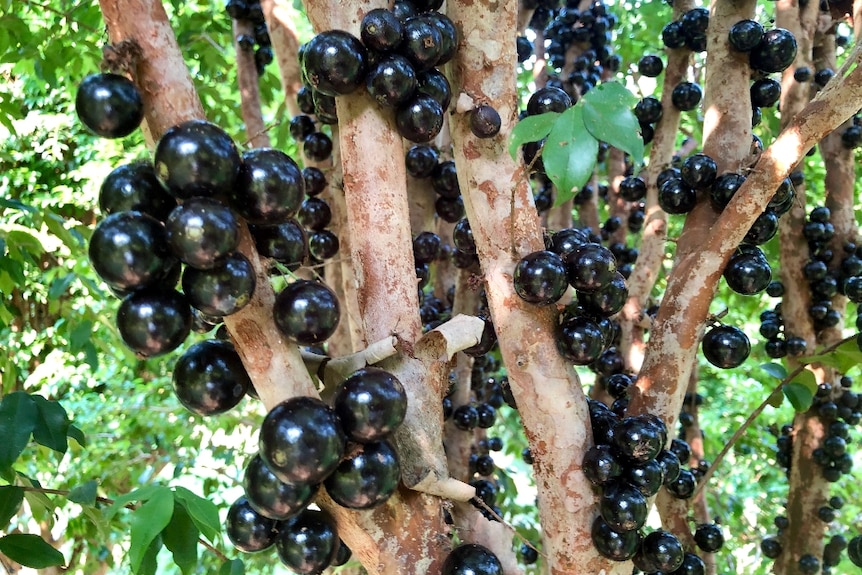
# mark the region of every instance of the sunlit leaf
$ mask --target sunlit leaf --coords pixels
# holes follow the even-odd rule
[[[60,453],[64,453],[68,450],[67,435],[69,424],[67,413],[60,403],[45,398],[39,395],[32,395],[38,409],[38,415],[33,432],[33,438],[37,443]]]
[[[583,186],[590,178],[596,163],[599,142],[586,130],[583,119],[583,107],[575,105],[562,113],[555,123],[547,137],[542,153],[545,171],[557,188],[556,205],[561,204],[575,195],[575,189]]]
[[[90,480],[72,489],[69,493],[67,497],[70,501],[83,505],[87,505],[91,506],[95,504],[96,500],[98,483],[94,480]]]
[[[183,505],[174,505],[173,514],[170,521],[162,533],[162,540],[165,546],[171,551],[174,561],[180,568],[184,575],[188,575],[194,572],[198,562],[198,554],[197,550],[199,531]]]
[[[584,122],[587,129],[595,138],[621,150],[630,155],[635,166],[643,164],[644,145],[639,123],[632,109],[638,99],[619,82],[603,82],[589,91],[582,97]]]
[[[783,365],[773,362],[768,363],[760,364],[760,368],[765,372],[774,378],[779,380],[783,380],[787,376],[787,372]]]
[[[164,487],[158,490],[143,504],[133,512],[131,520],[129,558],[131,569],[134,573],[138,573],[148,549],[157,536],[163,531],[171,519],[174,507],[174,500],[173,493],[168,489]]]
[[[218,509],[214,503],[209,500],[199,496],[184,487],[176,487],[174,492],[176,498],[186,509],[195,525],[207,540],[214,544],[221,530],[221,522],[219,519]]]
[[[524,144],[530,142],[535,142],[541,140],[547,136],[554,125],[560,114],[556,112],[549,112],[542,114],[533,116],[529,116],[519,121],[512,130],[509,146],[509,152],[513,159],[516,158],[518,149]]]
[[[223,563],[219,570],[218,575],[244,575],[245,573],[244,563],[239,559],[235,559]]]
[[[804,412],[811,406],[814,395],[805,385],[794,381],[787,384],[783,387],[783,392],[797,412]]]

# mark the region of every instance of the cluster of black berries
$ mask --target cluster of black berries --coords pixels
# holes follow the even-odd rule
[[[364,85],[371,97],[382,107],[394,107],[397,130],[402,137],[418,143],[428,142],[436,136],[442,127],[444,113],[451,101],[451,89],[445,75],[436,68],[453,58],[457,44],[457,31],[449,18],[437,11],[442,2],[398,2],[392,9],[373,9],[365,15],[360,26],[361,39],[339,29],[320,33],[300,48],[300,63],[305,90],[298,96],[304,113],[314,113],[324,123],[336,123],[335,97],[353,92]]]
[[[356,371],[341,383],[330,406],[320,400],[309,397],[295,397],[282,402],[269,411],[261,426],[258,452],[246,467],[243,483],[245,494],[230,507],[227,519],[227,535],[237,548],[246,552],[257,552],[275,545],[281,562],[297,572],[320,573],[328,566],[344,564],[351,554],[340,541],[334,520],[327,512],[307,508],[322,483],[333,502],[351,509],[369,509],[384,503],[397,488],[400,478],[400,467],[397,454],[389,439],[406,415],[407,399],[401,382],[391,374],[379,368],[369,367]]]
[[[435,211],[438,217],[449,223],[455,223],[464,217],[464,206],[454,160],[441,160],[437,149],[428,145],[414,145],[406,152],[405,163],[407,173],[411,176],[418,179],[430,179],[431,186],[437,195],[435,202]]]
[[[237,44],[241,50],[254,51],[254,60],[258,75],[263,75],[266,66],[272,62],[274,58],[271,41],[260,2],[252,0],[227,0],[225,9],[232,19],[239,21],[248,21],[252,26],[254,34],[240,34],[236,39]]]
[[[667,441],[667,429],[661,420],[652,416],[637,416],[621,417],[599,402],[590,400],[590,414],[595,443],[586,453],[582,464],[584,473],[592,484],[601,489],[600,514],[594,521],[591,532],[593,543],[603,556],[616,561],[633,560],[636,567],[646,573],[675,573],[686,565],[695,569],[703,564],[697,555],[685,552],[682,545],[675,535],[663,530],[657,530],[645,535],[641,533],[647,518],[648,500],[664,486],[676,497],[686,498],[692,495],[695,485],[694,477],[690,471],[681,469],[680,458],[690,456],[688,445],[680,440],[674,440],[670,449],[663,448]],[[722,545],[723,538],[716,526],[702,526],[700,538],[713,552]],[[678,572],[698,572],[686,570]]]
[[[535,30],[542,30],[547,45],[539,50],[547,50],[548,64],[555,70],[547,85],[563,89],[575,100],[600,82],[606,73],[615,73],[620,69],[622,58],[612,51],[613,31],[618,21],[617,16],[608,11],[604,2],[596,1],[584,10],[578,10],[579,3],[573,1],[560,8],[558,3],[541,2],[536,4],[529,27]],[[519,39],[519,59],[524,56],[529,57],[528,46]],[[579,53],[569,67],[565,57],[575,47]],[[560,76],[565,70],[567,77]]]

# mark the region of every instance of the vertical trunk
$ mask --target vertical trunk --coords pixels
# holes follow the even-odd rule
[[[281,76],[281,82],[288,116],[292,118],[301,113],[295,97],[302,85],[298,59],[299,40],[292,20],[296,17],[295,12],[286,0],[261,0],[261,4],[265,17],[275,56]]]
[[[269,137],[265,130],[265,125],[262,117],[258,75],[255,62],[253,49],[243,49],[237,40],[240,35],[253,35],[254,32],[252,22],[244,20],[232,20],[232,26],[236,56],[238,84],[241,98],[241,112],[250,146],[254,148],[267,147],[271,145]]]
[[[620,350],[628,369],[637,373],[642,365],[645,352],[643,314],[665,256],[665,242],[667,230],[667,214],[658,206],[658,192],[656,181],[658,174],[670,164],[674,153],[676,136],[680,119],[680,112],[671,105],[671,94],[673,87],[685,78],[692,52],[686,48],[667,50],[667,66],[665,67],[661,99],[663,111],[662,117],[655,127],[648,167],[639,174],[647,183],[647,194],[645,202],[645,220],[639,250],[639,255],[632,274],[628,280],[629,296],[624,308],[620,313],[621,339]],[[676,0],[674,4],[674,19],[678,18],[684,13],[694,7],[694,0]]]
[[[534,471],[539,490],[538,503],[549,572],[555,574],[582,572],[621,572],[631,570],[630,564],[615,565],[597,555],[588,533],[595,513],[595,495],[580,469],[580,456],[591,443],[586,400],[573,370],[560,358],[553,340],[554,311],[525,304],[513,291],[512,274],[516,262],[527,253],[543,249],[541,230],[524,169],[509,158],[505,147],[517,113],[515,55],[509,44],[515,34],[516,5],[457,0],[448,2],[448,12],[462,36],[460,48],[451,66],[453,92],[479,103],[493,103],[504,122],[498,136],[482,141],[471,134],[467,113],[455,113],[449,120],[465,206],[479,254],[491,314],[500,339],[500,346],[512,389],[535,458]]]

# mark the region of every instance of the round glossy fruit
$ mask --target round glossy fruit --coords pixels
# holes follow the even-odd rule
[[[684,548],[676,536],[669,532],[661,530],[655,530],[644,537],[635,559],[635,566],[648,573],[653,573],[659,571],[667,573],[673,572],[681,566],[684,559]]]
[[[608,285],[614,279],[616,272],[616,260],[612,252],[600,244],[588,243],[576,247],[565,259],[566,272],[569,283],[578,291],[587,292],[597,291]]]
[[[400,478],[400,464],[395,450],[389,442],[384,440],[362,444],[352,447],[333,473],[326,478],[324,485],[331,498],[338,504],[351,509],[369,509],[384,503],[397,489]]]
[[[256,273],[251,263],[242,253],[236,252],[227,257],[224,262],[210,269],[204,270],[187,267],[182,276],[183,291],[193,307],[211,316],[222,317],[238,312],[250,302],[256,286]]]
[[[673,88],[671,95],[672,104],[678,109],[682,111],[689,111],[694,109],[700,102],[702,98],[702,90],[698,84],[691,82],[681,82]]]
[[[723,276],[732,290],[743,295],[753,295],[765,290],[771,280],[771,267],[762,252],[758,248],[753,249],[757,251],[747,251],[733,255],[724,269]]]
[[[676,479],[672,481],[666,481],[665,486],[668,492],[673,496],[679,499],[688,499],[692,497],[696,487],[696,478],[692,471],[683,468]]]
[[[641,542],[641,538],[638,531],[628,531],[620,533],[612,529],[601,516],[597,516],[592,525],[591,534],[592,541],[597,550],[602,556],[615,561],[625,561],[631,559],[637,551]]]
[[[710,199],[713,206],[716,210],[721,211],[730,201],[737,191],[745,181],[746,177],[744,175],[735,173],[724,173],[717,178],[710,189]]]
[[[523,299],[528,302],[539,305],[546,305],[554,303],[562,297],[568,287],[565,264],[560,256],[553,252],[547,251],[540,251],[529,254],[519,261],[514,271],[513,280],[516,293]]]
[[[656,456],[656,461],[661,465],[665,485],[666,484],[674,481],[678,478],[680,471],[680,459],[672,450],[664,449]]]
[[[720,527],[714,523],[706,523],[697,526],[694,536],[694,541],[701,550],[708,553],[713,553],[721,549],[724,543],[724,537]]]
[[[542,114],[548,112],[556,112],[560,113],[572,106],[572,99],[564,90],[551,86],[541,88],[533,93],[528,101],[527,108],[527,113],[529,116]]]
[[[256,454],[247,465],[243,477],[243,485],[247,500],[254,510],[266,517],[277,520],[286,520],[298,514],[306,507],[318,490],[318,483],[287,483],[280,480],[266,465],[260,455]]]
[[[236,146],[228,134],[214,124],[200,120],[191,120],[173,127],[166,131],[156,146],[154,164],[157,175],[172,195],[183,200],[196,196],[208,197],[227,195],[233,191],[240,169],[241,159]]]
[[[117,312],[117,327],[125,344],[139,355],[145,357],[153,357],[171,352],[184,342],[191,330],[192,316],[188,302],[183,295],[173,290],[163,290],[150,289],[132,293],[123,300]]]
[[[697,555],[693,553],[687,552],[684,554],[683,563],[670,575],[706,575],[706,567],[704,561]]]
[[[555,341],[558,350],[564,358],[576,365],[588,365],[597,359],[603,350],[604,336],[599,326],[592,320],[583,316],[573,316],[566,319],[556,328]]]
[[[438,101],[426,94],[418,93],[401,105],[396,112],[396,127],[401,136],[412,142],[419,143],[427,143],[436,137],[442,127],[444,115],[443,109]]]
[[[283,334],[303,345],[313,345],[324,341],[332,335],[337,327],[340,315],[340,309],[336,295],[329,287],[322,283],[305,280],[300,280],[286,286],[276,297],[273,311],[276,325]]]
[[[308,166],[302,169],[302,175],[304,183],[305,194],[310,197],[316,196],[320,194],[326,189],[327,183],[325,174],[318,168],[312,166]]]
[[[437,166],[439,158],[439,154],[435,148],[425,145],[414,145],[406,153],[405,163],[408,174],[415,178],[426,178],[431,176]]]
[[[714,160],[706,154],[698,153],[690,156],[684,160],[680,170],[680,174],[684,183],[691,188],[697,190],[708,188],[713,184],[717,176],[717,166]]]
[[[276,549],[279,559],[294,573],[305,575],[316,575],[322,573],[336,558],[340,542],[335,521],[326,511],[305,509],[297,516],[281,524],[276,542]]]
[[[435,165],[431,174],[431,179],[432,187],[436,193],[445,198],[451,199],[460,198],[461,194],[454,161],[448,160]]]
[[[790,31],[780,28],[775,28],[765,32],[759,42],[749,53],[749,62],[753,69],[765,73],[772,73],[781,72],[792,64],[796,56],[797,50],[797,43],[795,37]]]
[[[451,86],[448,80],[444,74],[435,68],[418,74],[417,77],[417,92],[431,97],[438,102],[444,111],[448,109],[451,101]]]
[[[753,106],[762,107],[771,107],[777,103],[781,94],[781,84],[776,80],[769,78],[763,78],[755,81],[750,88],[751,101]]]
[[[274,544],[277,536],[279,526],[278,522],[257,513],[250,505],[245,497],[241,497],[232,504],[228,511],[226,523],[226,532],[232,544],[241,551],[251,553],[265,550]]]
[[[578,292],[578,303],[582,305],[587,312],[593,314],[597,317],[611,317],[622,309],[628,297],[628,290],[625,278],[618,270],[611,281],[600,290],[591,292]]]
[[[278,150],[269,148],[258,148],[245,152],[242,156],[243,162],[239,177],[230,197],[231,205],[252,224],[271,225],[282,223],[294,215],[305,195],[305,182],[302,171],[288,155]]]
[[[331,209],[326,201],[319,197],[311,197],[303,201],[297,214],[297,219],[299,223],[307,229],[317,231],[324,229],[331,223],[332,217],[332,213]]]
[[[847,549],[849,558],[855,566],[862,567],[862,535],[857,535],[849,541]]]
[[[300,114],[291,119],[289,126],[289,130],[292,137],[296,142],[301,142],[304,137],[315,131],[315,123],[312,117],[304,114]]]
[[[193,268],[204,270],[213,268],[223,263],[229,254],[235,251],[239,243],[240,223],[233,210],[223,203],[213,198],[194,197],[186,201],[172,210],[165,224],[167,239],[172,251],[179,259]]]
[[[326,95],[334,96],[351,93],[361,85],[366,73],[367,50],[356,37],[342,30],[330,30],[318,34],[307,43],[304,50],[302,60],[304,75],[313,89]]]
[[[291,270],[297,269],[308,255],[307,240],[304,228],[291,218],[287,222],[272,226],[251,226],[250,230],[255,242],[258,251],[262,256],[271,258],[280,263],[284,264]]]
[[[727,325],[720,325],[711,329],[703,336],[702,347],[704,355],[709,362],[715,366],[724,369],[731,369],[739,366],[746,360],[750,352],[750,341],[744,332],[738,328]]]
[[[646,182],[641,177],[633,176],[627,176],[619,183],[619,194],[625,201],[636,202],[641,201],[646,196],[647,188]]]
[[[472,133],[478,138],[491,138],[495,136],[499,133],[501,126],[501,119],[499,113],[492,107],[488,105],[481,105],[470,111],[470,125]]]
[[[657,98],[649,96],[639,101],[635,106],[634,113],[641,124],[651,124],[657,122],[662,116],[662,104]]]
[[[88,252],[90,261],[95,271],[110,287],[122,290],[132,290],[139,289],[158,283],[167,276],[177,261],[169,250],[164,226],[156,219],[141,212],[118,212],[107,217],[96,226],[89,243]]]
[[[382,8],[376,8],[366,13],[360,24],[360,38],[366,47],[379,52],[388,52],[396,49],[401,43],[403,39],[403,28],[401,23],[392,11]]]
[[[463,218],[458,221],[453,230],[453,242],[456,248],[460,251],[467,254],[477,254],[476,246],[468,218]]]
[[[664,66],[660,56],[650,54],[642,56],[638,63],[638,71],[642,76],[654,78],[660,75]]]
[[[584,473],[589,481],[597,486],[602,486],[607,484],[622,474],[622,468],[616,457],[611,450],[610,446],[604,445],[595,445],[589,449],[584,456],[582,467]]]
[[[299,483],[317,483],[323,480],[337,467],[345,449],[346,438],[339,419],[334,410],[319,400],[309,397],[294,397],[275,406],[266,416],[261,426],[259,440],[260,454],[266,464],[281,481]]]
[[[773,210],[768,209],[760,214],[744,237],[743,243],[751,245],[763,245],[778,233],[779,217]]]
[[[469,431],[475,429],[478,423],[479,414],[475,406],[471,405],[462,405],[455,409],[452,415],[453,424],[459,429],[465,431]]]
[[[642,465],[655,458],[663,447],[662,435],[659,429],[647,418],[638,416],[632,416],[622,419],[613,429],[612,449],[621,459],[630,465]]]
[[[341,421],[344,430],[352,441],[363,443],[381,440],[389,435],[403,422],[407,407],[407,398],[405,390],[399,380],[389,372],[375,367],[365,367],[351,374],[339,387],[333,401],[334,409]]]
[[[635,531],[641,528],[645,523],[648,511],[647,500],[638,488],[624,482],[605,484],[600,502],[600,512],[602,517],[611,529],[620,532]]]
[[[426,231],[420,233],[414,238],[412,243],[414,259],[417,265],[424,264],[429,264],[438,258],[441,247],[441,238],[435,233]]]
[[[251,386],[250,379],[235,348],[231,343],[217,340],[206,340],[197,343],[188,348],[177,361],[174,368],[172,380],[175,393],[181,404],[192,412],[202,416],[216,415],[230,410],[240,402]]]
[[[651,497],[658,493],[664,482],[664,477],[663,466],[658,460],[651,460],[640,466],[632,466],[627,468],[624,474],[625,481],[635,487],[646,497]]]
[[[451,551],[445,560],[440,575],[503,575],[504,571],[498,558],[489,549],[477,544],[462,544]]]
[[[404,56],[393,54],[378,61],[374,67],[368,73],[365,80],[368,93],[379,105],[387,107],[394,107],[408,100],[414,93],[418,85],[415,71],[412,64]]]
[[[140,124],[144,115],[142,98],[136,86],[126,77],[110,73],[88,75],[78,87],[75,105],[77,115],[84,125],[97,135],[106,138],[120,138],[132,133]]]
[[[440,30],[430,19],[419,16],[406,20],[403,24],[403,35],[404,39],[399,51],[410,60],[419,72],[428,70],[435,66],[443,53],[443,38]]]
[[[303,153],[311,160],[321,162],[329,158],[332,152],[333,145],[329,136],[322,132],[314,132],[303,138]]]
[[[125,211],[138,211],[148,214],[161,221],[165,220],[170,212],[176,205],[176,201],[163,187],[156,176],[155,171],[151,163],[146,161],[140,161],[120,166],[113,170],[105,179],[100,187],[99,198],[99,209],[105,215]]]
[[[314,231],[310,236],[308,241],[309,253],[312,258],[317,261],[323,261],[333,257],[339,252],[339,242],[338,238],[331,230],[325,230]]]
[[[740,52],[749,52],[759,44],[764,33],[763,27],[757,21],[746,19],[738,22],[731,26],[728,36],[729,42],[733,49]]]

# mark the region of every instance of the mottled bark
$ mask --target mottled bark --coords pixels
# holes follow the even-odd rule
[[[285,105],[289,119],[301,113],[296,100],[296,95],[302,85],[298,57],[299,42],[293,20],[297,16],[287,0],[261,0],[261,6],[263,10],[272,44],[274,55],[280,72],[282,89],[284,93]]]
[[[681,113],[671,104],[671,92],[674,86],[684,79],[688,70],[691,51],[686,48],[667,50],[667,63],[664,73],[661,99],[663,111],[662,118],[656,124],[649,157],[649,166],[639,174],[647,182],[647,194],[645,202],[645,220],[639,248],[639,254],[632,273],[628,281],[629,297],[619,316],[621,331],[620,351],[629,370],[636,372],[640,370],[645,352],[644,331],[644,311],[665,257],[665,246],[667,230],[667,214],[658,206],[658,192],[656,181],[657,175],[671,163],[674,152]],[[680,0],[674,3],[674,16],[675,20],[695,6],[693,0]]]
[[[591,443],[586,400],[573,369],[562,360],[553,341],[554,310],[527,305],[513,292],[512,275],[515,264],[523,255],[543,248],[540,226],[523,166],[512,162],[505,148],[517,115],[516,60],[509,41],[515,34],[517,5],[457,0],[448,2],[448,13],[463,36],[459,51],[451,65],[453,91],[478,103],[492,102],[502,117],[502,129],[495,138],[480,140],[471,134],[467,113],[453,114],[450,124],[460,184],[482,267],[489,306],[497,332],[504,335],[499,344],[535,461],[534,470],[539,491],[538,503],[549,570],[552,574],[615,572],[631,571],[630,564],[614,564],[598,556],[590,540],[589,529],[595,514],[595,494],[580,469],[580,456]]]
[[[269,147],[271,143],[268,135],[265,130],[261,107],[259,84],[259,79],[256,68],[253,50],[249,48],[245,49],[241,47],[237,40],[240,35],[253,35],[253,25],[250,21],[242,20],[232,20],[233,40],[236,56],[237,78],[241,101],[241,114],[246,130],[249,145],[254,148]]]

